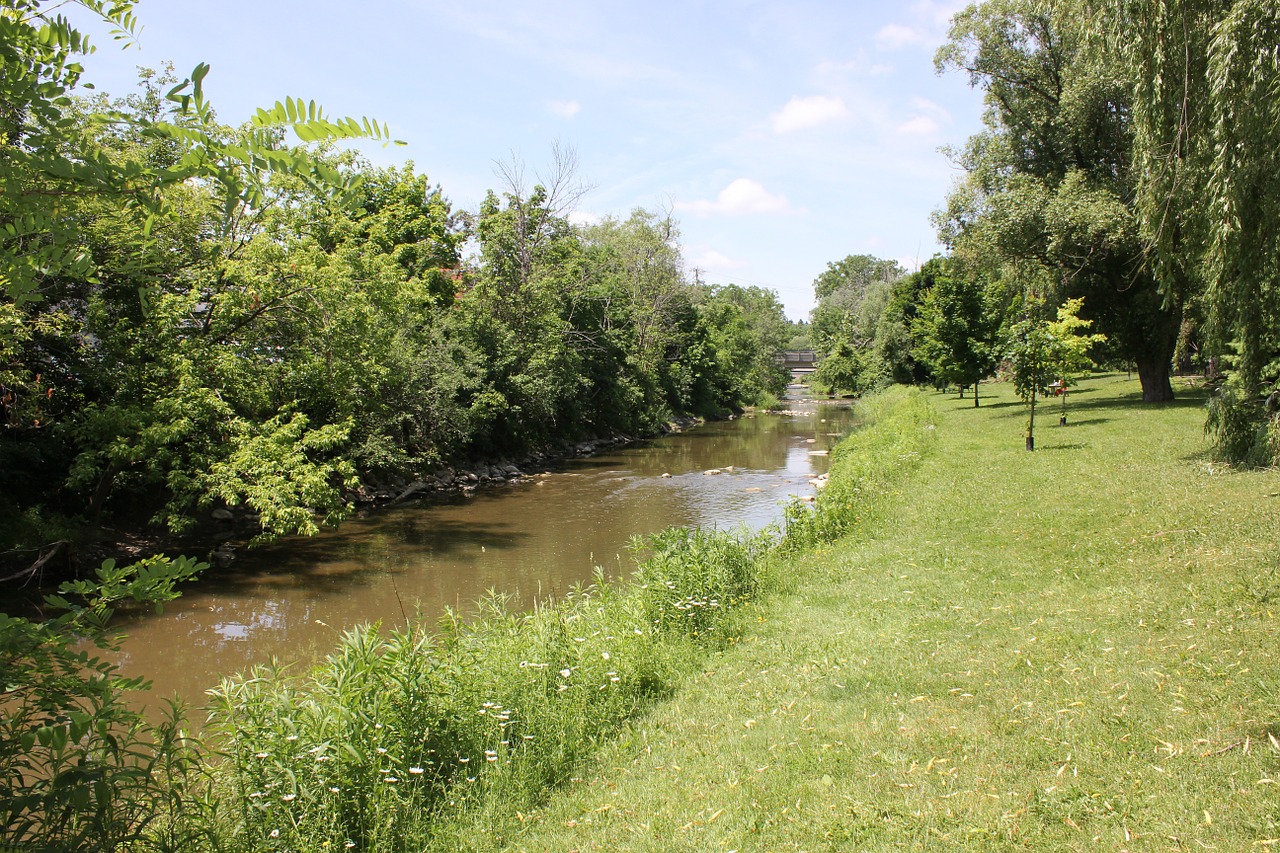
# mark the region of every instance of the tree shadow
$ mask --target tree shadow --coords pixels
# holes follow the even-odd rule
[[[1051,451],[1074,450],[1080,450],[1084,449],[1088,446],[1083,443],[1061,443],[1063,444],[1042,445],[1037,447],[1035,451]]]

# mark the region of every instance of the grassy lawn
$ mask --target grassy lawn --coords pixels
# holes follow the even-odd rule
[[[667,703],[631,725],[597,763],[509,833],[476,826],[473,845],[535,851],[602,850],[1280,850],[1280,472],[1233,472],[1208,460],[1202,396],[1186,389],[1179,404],[1143,408],[1136,380],[1111,374],[1091,380],[1070,397],[1070,426],[1060,428],[1051,406],[1038,421],[1035,453],[1023,450],[1024,410],[1007,385],[985,386],[982,409],[952,396],[929,395],[937,416],[937,445],[908,478],[878,500],[876,517],[859,533],[777,569],[776,592],[754,604],[741,638],[718,654]]]

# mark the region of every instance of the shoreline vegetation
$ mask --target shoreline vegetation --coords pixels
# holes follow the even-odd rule
[[[636,545],[639,569],[630,581],[592,584],[528,614],[510,613],[498,597],[435,624],[351,630],[327,661],[304,673],[262,667],[225,680],[211,694],[203,744],[186,738],[178,722],[137,737],[160,789],[127,849],[239,850],[900,849],[1245,849],[1280,837],[1272,789],[1280,772],[1277,519],[1280,471],[1240,471],[1211,460],[1201,426],[1204,393],[1191,387],[1177,404],[1138,408],[1138,382],[1106,373],[1080,383],[1070,426],[1045,429],[1037,454],[1021,448],[1022,405],[1007,383],[989,383],[981,410],[960,399],[898,386],[860,402],[867,424],[833,450],[830,479],[813,506],[793,503],[780,529],[753,535],[673,529]],[[75,751],[75,742],[50,736],[38,749]],[[79,811],[64,831],[89,830],[90,811]]]

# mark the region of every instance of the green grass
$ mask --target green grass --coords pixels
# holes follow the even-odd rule
[[[1280,622],[1280,472],[1234,472],[1208,460],[1202,397],[1188,388],[1181,403],[1142,407],[1136,381],[1105,375],[1085,383],[1070,399],[1071,426],[1059,428],[1055,411],[1038,421],[1037,452],[1023,450],[1024,411],[1007,386],[984,387],[983,408],[944,395],[929,397],[937,415],[936,446],[890,480],[858,480],[866,510],[846,538],[774,567],[773,592],[744,607],[741,637],[718,651],[666,701],[632,723],[542,808],[458,825],[456,839],[474,849],[561,850],[1280,850]],[[850,465],[860,459],[855,436]]]

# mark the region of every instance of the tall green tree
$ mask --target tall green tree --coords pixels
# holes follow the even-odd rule
[[[962,387],[972,385],[974,406],[979,407],[979,383],[993,372],[1000,355],[999,335],[1003,317],[999,305],[981,279],[966,276],[954,269],[933,275],[931,288],[926,292],[912,327],[914,346],[912,351],[918,360],[929,366],[933,376],[944,384],[954,383]]]
[[[1135,174],[1132,167],[1132,83],[1114,63],[1091,47],[1082,3],[1069,0],[995,0],[970,6],[954,18],[949,42],[937,52],[937,68],[962,70],[986,95],[986,130],[972,138],[957,158],[967,174],[937,217],[941,238],[963,259],[995,280],[1014,266],[1039,265],[1051,276],[1055,301],[1082,296],[1088,315],[1112,342],[1119,356],[1137,364],[1145,402],[1172,399],[1171,364],[1190,287],[1185,280],[1165,275],[1150,264],[1135,207]]]
[[[1209,426],[1216,432],[1220,449],[1229,459],[1271,462],[1280,454],[1280,271],[1280,201],[1268,189],[1280,164],[1280,115],[1275,94],[1280,86],[1280,8],[1266,0],[1116,0],[1090,3],[1091,19],[1115,65],[1133,85],[1134,162],[1137,179],[1136,207],[1143,239],[1165,283],[1183,283],[1198,294],[1206,312],[1206,344],[1229,367],[1229,376],[1214,401]]]

